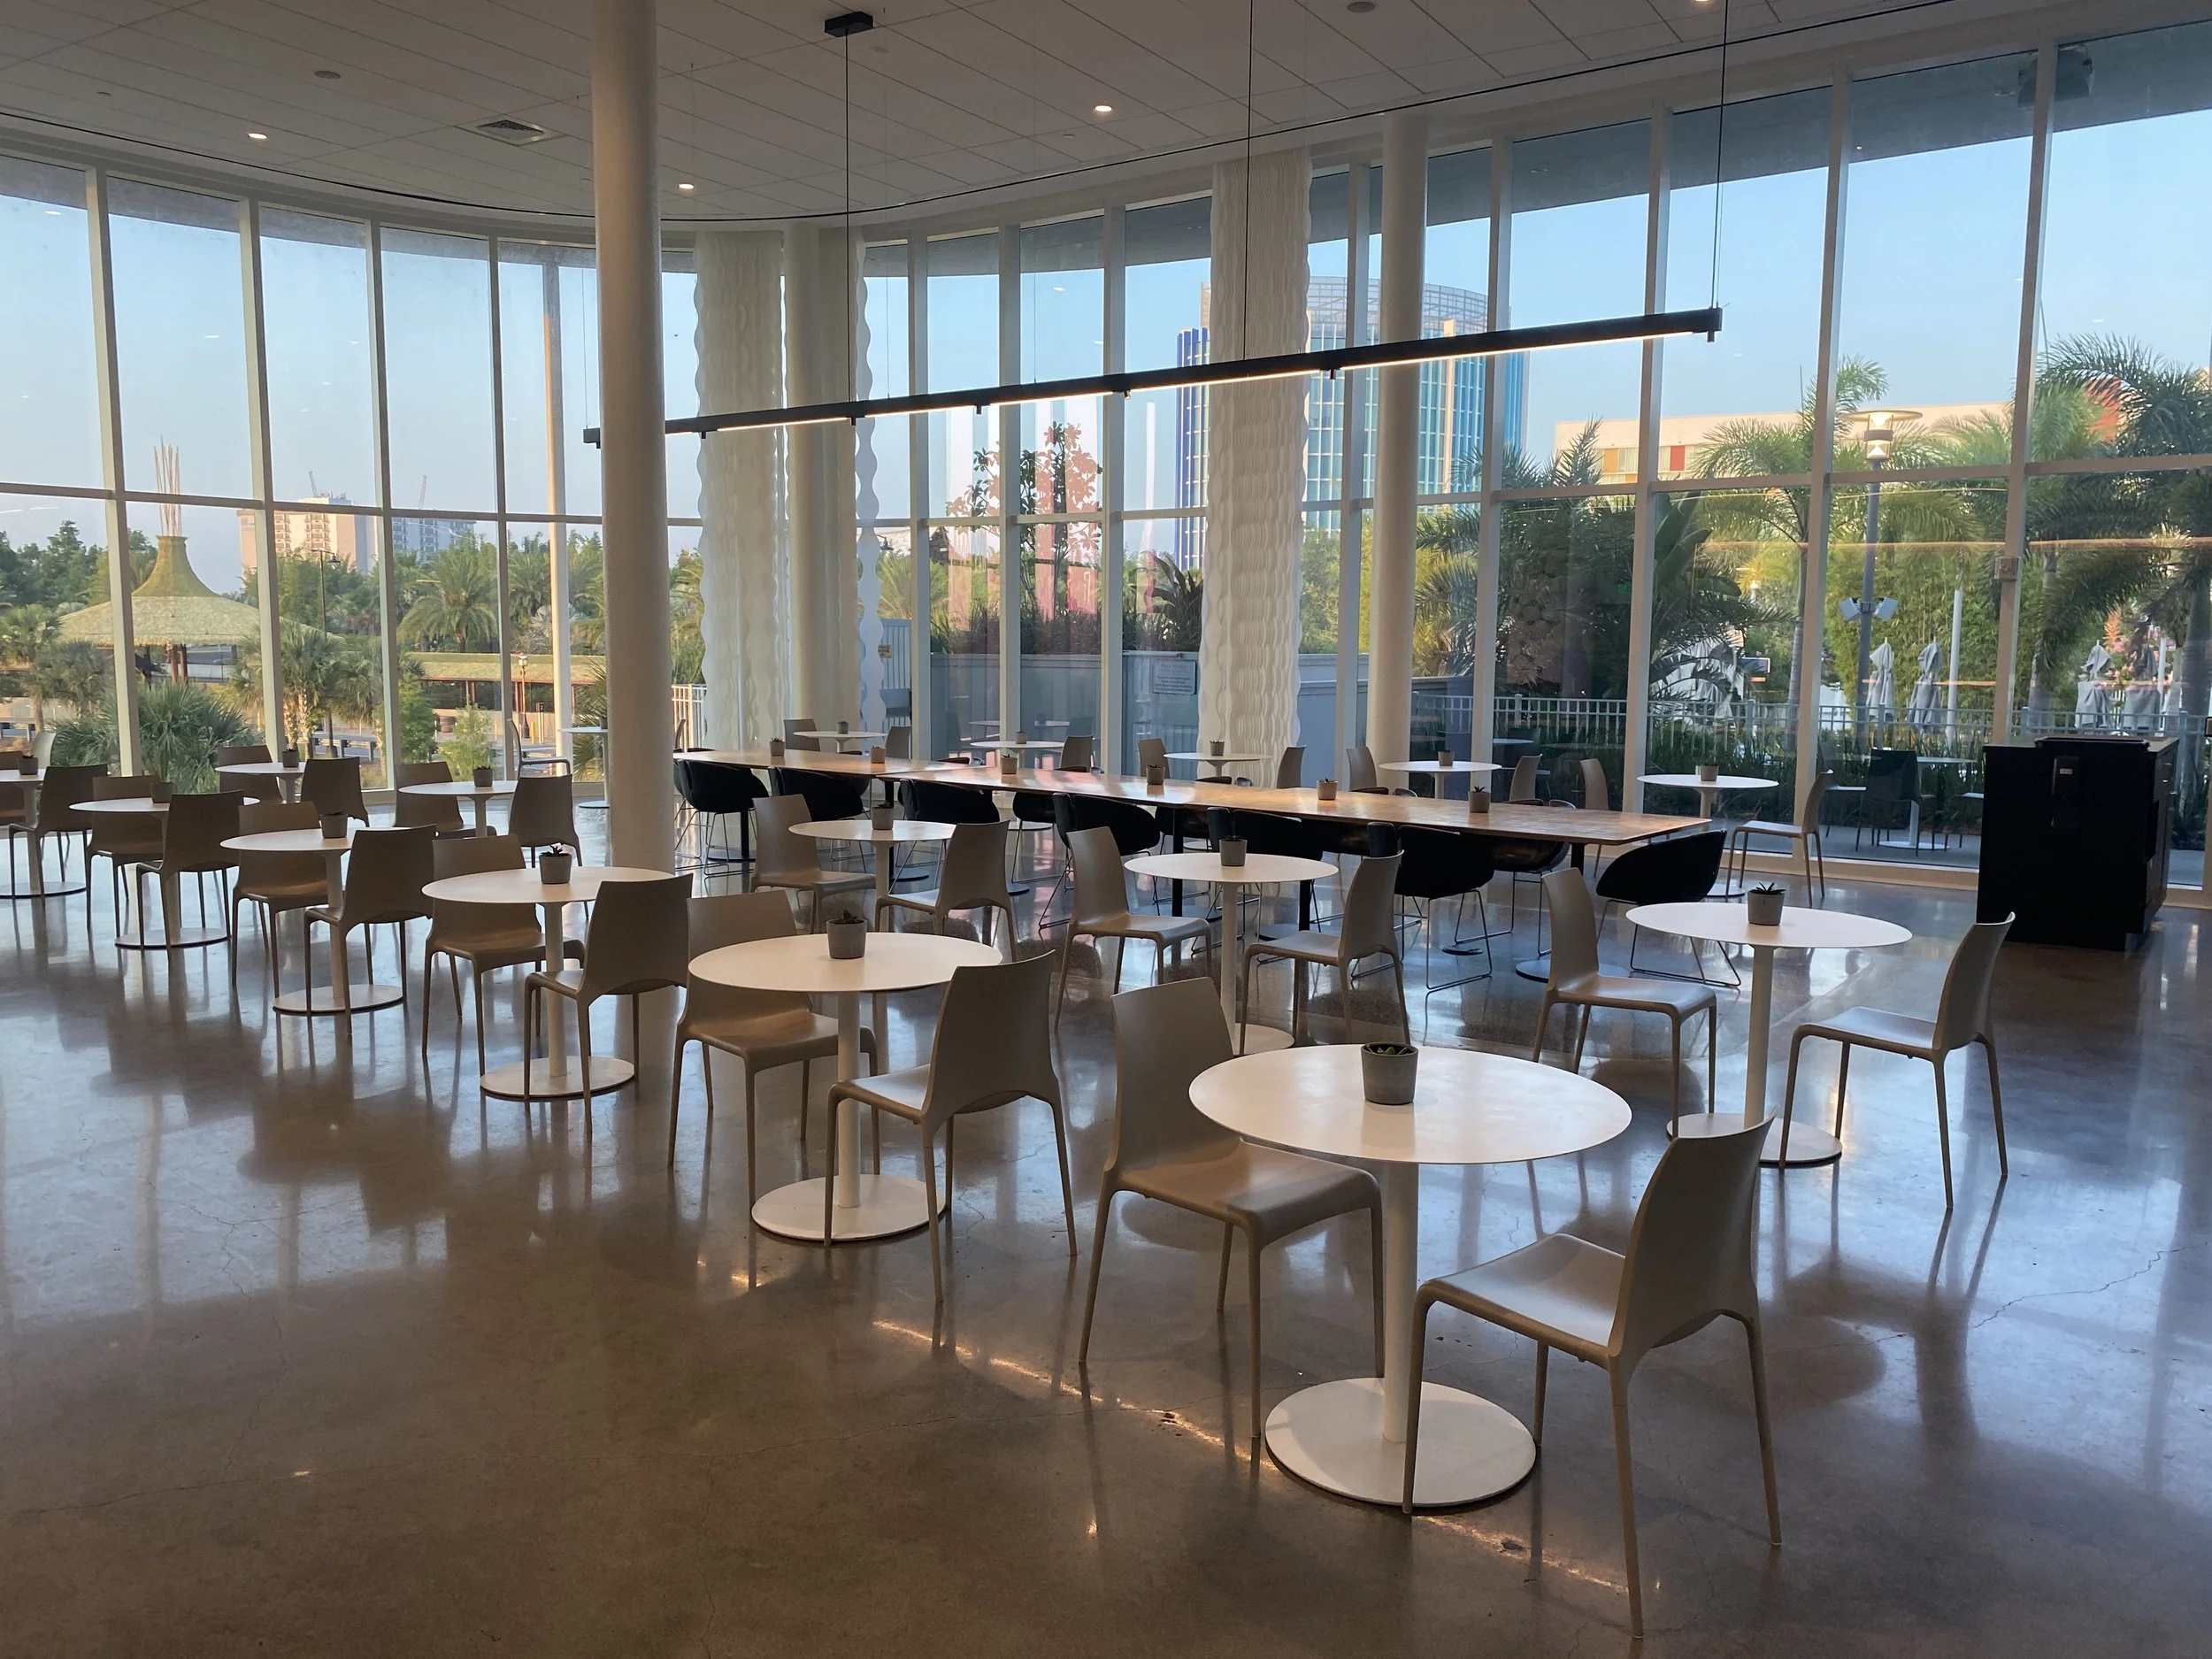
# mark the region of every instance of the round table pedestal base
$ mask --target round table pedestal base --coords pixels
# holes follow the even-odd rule
[[[1267,1447],[1278,1463],[1299,1479],[1342,1496],[1396,1508],[1402,1501],[1404,1447],[1383,1438],[1384,1382],[1372,1377],[1330,1382],[1294,1394],[1275,1406],[1266,1423]],[[1508,1492],[1524,1481],[1535,1463],[1536,1448],[1528,1430],[1507,1410],[1480,1397],[1431,1381],[1423,1385],[1415,1494],[1416,1507],[1441,1508],[1469,1504]]]
[[[328,986],[318,987],[308,992],[285,992],[275,998],[273,1006],[279,1014],[322,1016],[365,1012],[401,1004],[404,999],[402,988],[393,985],[351,984],[342,1001]]]
[[[1515,964],[1515,971],[1519,977],[1538,983],[1547,983],[1549,978],[1549,956],[1546,956],[1520,960]]]
[[[71,883],[65,880],[35,890],[27,886],[12,886],[0,890],[0,902],[30,902],[56,899],[83,895],[88,889],[83,882]]]
[[[204,948],[225,941],[228,936],[223,930],[206,928],[185,928],[170,934],[140,930],[127,930],[118,933],[113,942],[118,949],[148,951],[178,949]]]
[[[1767,1167],[1809,1167],[1836,1162],[1843,1151],[1839,1141],[1830,1133],[1802,1122],[1793,1122],[1790,1128],[1787,1160],[1781,1156],[1783,1120],[1777,1118],[1771,1122],[1760,1162]],[[1693,1137],[1732,1133],[1744,1126],[1744,1118],[1739,1113],[1686,1113],[1681,1119],[1680,1133]]]
[[[1245,1026],[1242,1043],[1237,1051],[1242,1054],[1254,1054],[1286,1049],[1295,1045],[1292,1032],[1253,1023]],[[1232,1032],[1234,1037],[1236,1028],[1233,1025]]]
[[[524,1064],[518,1061],[503,1064],[483,1073],[479,1082],[481,1092],[495,1098],[538,1102],[575,1099],[610,1093],[626,1086],[636,1075],[634,1064],[618,1057],[594,1056],[590,1063],[588,1091],[585,1085],[585,1072],[580,1056],[570,1055],[557,1071],[550,1057],[529,1062],[529,1085],[526,1094]]]
[[[853,1242],[895,1236],[920,1229],[928,1219],[927,1196],[923,1182],[910,1177],[863,1174],[857,1177],[860,1202],[856,1206],[833,1208],[833,1242]],[[782,1238],[820,1244],[826,1179],[818,1177],[786,1186],[761,1197],[753,1207],[752,1218],[760,1228]],[[938,1205],[941,1214],[948,1202],[941,1192]]]

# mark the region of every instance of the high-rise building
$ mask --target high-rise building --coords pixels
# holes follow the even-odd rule
[[[395,516],[391,524],[392,541],[395,552],[427,557],[475,534],[478,527],[474,520],[459,518],[405,518]]]
[[[371,520],[364,515],[333,510],[351,505],[345,495],[324,495],[307,498],[311,503],[326,510],[280,509],[272,513],[273,546],[278,557],[337,561],[364,574],[373,567],[375,542]],[[255,512],[242,509],[239,513],[241,570],[250,577],[258,567],[259,543]]]

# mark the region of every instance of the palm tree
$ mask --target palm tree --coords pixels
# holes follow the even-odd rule
[[[44,726],[42,688],[37,669],[42,659],[59,640],[59,614],[54,608],[36,603],[0,608],[0,659],[10,668],[27,672],[35,725]]]
[[[499,628],[496,560],[491,549],[472,537],[465,537],[438,551],[412,585],[408,610],[399,624],[401,640],[416,646],[442,647],[462,652],[495,648]]]

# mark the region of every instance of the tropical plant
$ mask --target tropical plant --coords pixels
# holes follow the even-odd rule
[[[1125,563],[1124,649],[1173,652],[1196,652],[1200,648],[1202,631],[1204,581],[1201,566],[1185,568],[1148,551],[1140,558]]]
[[[182,681],[157,680],[144,687],[139,696],[140,757],[142,767],[165,779],[179,792],[200,793],[214,787],[213,757],[219,747],[257,741],[257,733],[229,703],[202,686]]]
[[[400,639],[415,647],[465,652],[495,649],[499,633],[497,562],[493,549],[471,535],[437,551],[411,585],[407,610],[399,625]]]
[[[307,748],[310,733],[340,719],[373,723],[381,711],[382,670],[376,641],[364,636],[335,634],[289,620],[280,626],[279,641],[286,741],[294,747]],[[243,708],[258,707],[261,692],[260,648],[257,641],[242,647],[233,691],[234,703]]]
[[[492,721],[489,715],[480,709],[470,708],[457,715],[450,737],[442,749],[442,755],[457,776],[465,776],[476,768],[495,764]]]

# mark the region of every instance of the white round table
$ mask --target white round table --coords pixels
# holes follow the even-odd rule
[[[470,800],[473,803],[476,835],[481,836],[490,834],[487,814],[488,804],[494,799],[512,797],[517,785],[511,780],[496,780],[491,785],[479,788],[471,780],[403,786],[397,793],[415,795]]]
[[[1432,760],[1377,762],[1378,772],[1436,776],[1494,772],[1502,769],[1498,763],[1455,759],[1448,764]]]
[[[1776,780],[1724,773],[1709,781],[1694,773],[1640,774],[1637,780],[1640,784],[1696,791],[1700,798],[1700,816],[1709,818],[1714,816],[1719,794],[1764,791],[1778,787]]]
[[[1774,952],[1778,949],[1876,949],[1907,943],[1914,935],[1901,925],[1844,911],[1785,906],[1778,926],[1754,926],[1745,904],[1724,900],[1642,905],[1626,912],[1628,921],[1639,926],[1686,939],[1750,947],[1754,955],[1743,1111],[1747,1120],[1765,1118]],[[1809,1126],[1789,1132],[1788,1166],[1829,1163],[1840,1156],[1840,1142],[1826,1133]],[[1714,1117],[1709,1101],[1708,1113],[1682,1118],[1677,1133],[1724,1133],[1699,1120]],[[1779,1165],[1784,1128],[1778,1119],[1762,1162]]]
[[[403,987],[387,984],[354,985],[350,979],[343,933],[337,928],[329,929],[329,983],[319,990],[311,985],[311,957],[306,951],[310,931],[304,909],[299,912],[307,986],[298,993],[280,992],[272,1003],[278,1013],[299,1016],[349,1014],[389,1007],[403,1002]],[[230,851],[278,854],[319,854],[325,861],[326,903],[334,909],[342,903],[342,861],[349,849],[356,828],[349,821],[344,837],[326,840],[319,827],[244,834],[222,843]]]
[[[304,767],[299,764],[287,764],[280,760],[253,763],[239,763],[215,768],[218,777],[273,778],[277,780],[281,798],[288,803],[296,802]]]
[[[1384,1204],[1385,1376],[1342,1379],[1301,1390],[1279,1402],[1267,1418],[1266,1442],[1279,1463],[1302,1479],[1341,1495],[1394,1507],[1402,1494],[1412,1307],[1418,1280],[1419,1167],[1522,1162],[1578,1152],[1609,1141],[1629,1126],[1630,1109],[1616,1093],[1572,1071],[1486,1053],[1433,1047],[1421,1048],[1415,1102],[1406,1108],[1364,1102],[1358,1045],[1333,1045],[1249,1056],[1213,1066],[1192,1081],[1190,1097],[1198,1111],[1239,1134],[1272,1146],[1377,1165]],[[1526,1476],[1535,1459],[1531,1433],[1511,1413],[1481,1397],[1434,1382],[1425,1382],[1415,1503],[1438,1508],[1467,1503],[1510,1489]]]
[[[845,961],[830,958],[826,936],[818,933],[752,941],[707,952],[691,961],[691,974],[699,980],[736,987],[833,996],[836,1005],[839,1081],[859,1076],[859,997],[943,985],[962,966],[996,964],[1001,959],[995,946],[925,933],[872,933],[863,956]],[[920,1228],[929,1218],[926,1188],[918,1179],[861,1173],[859,1164],[859,1110],[856,1102],[840,1103],[832,1242],[856,1241],[890,1236]],[[753,1219],[763,1229],[786,1238],[819,1243],[823,1237],[824,1179],[812,1178],[786,1186],[762,1196],[753,1207]]]
[[[888,734],[883,732],[856,730],[814,729],[793,733],[794,736],[818,740],[827,740],[841,744],[847,741],[857,741],[864,745],[883,741]]]
[[[808,821],[793,826],[793,833],[820,841],[867,843],[872,846],[875,890],[879,902],[887,899],[892,891],[895,852],[897,846],[950,841],[954,826],[926,820],[895,819],[887,828],[877,829],[868,817],[845,819]]]
[[[565,884],[549,883],[533,868],[494,871],[449,877],[430,882],[424,888],[425,896],[434,901],[465,904],[541,905],[543,914],[543,972],[554,974],[564,966],[565,936],[562,920],[565,905],[591,903],[607,882],[664,879],[667,872],[649,868],[576,866]],[[625,1086],[634,1076],[634,1065],[618,1056],[593,1056],[588,1075],[579,1056],[571,1056],[566,1032],[566,998],[549,994],[545,997],[548,1059],[527,1063],[517,1061],[493,1067],[480,1078],[481,1092],[497,1098],[527,1101],[565,1100],[608,1093]]]
[[[1237,1032],[1238,987],[1241,977],[1242,931],[1239,887],[1290,885],[1336,876],[1336,867],[1325,861],[1292,856],[1248,853],[1243,865],[1224,866],[1216,850],[1142,855],[1126,861],[1128,870],[1160,879],[1196,882],[1232,889],[1222,896],[1224,958],[1217,965],[1222,1004],[1233,1041]],[[1288,1047],[1294,1034],[1268,1025],[1248,1026],[1242,1051]]]
[[[162,923],[158,933],[150,927],[144,913],[141,881],[134,878],[128,885],[131,894],[130,905],[137,910],[136,926],[127,927],[119,915],[113,941],[119,949],[157,950],[206,947],[228,939],[227,930],[204,927],[187,929],[178,926],[180,909],[180,880],[176,871],[163,871],[157,876]],[[144,797],[122,797],[81,802],[77,810],[93,816],[166,817],[169,803]]]
[[[1170,762],[1203,764],[1211,769],[1216,777],[1224,776],[1230,766],[1263,764],[1274,757],[1265,754],[1234,752],[1216,753],[1210,751],[1170,751],[1164,757]]]

